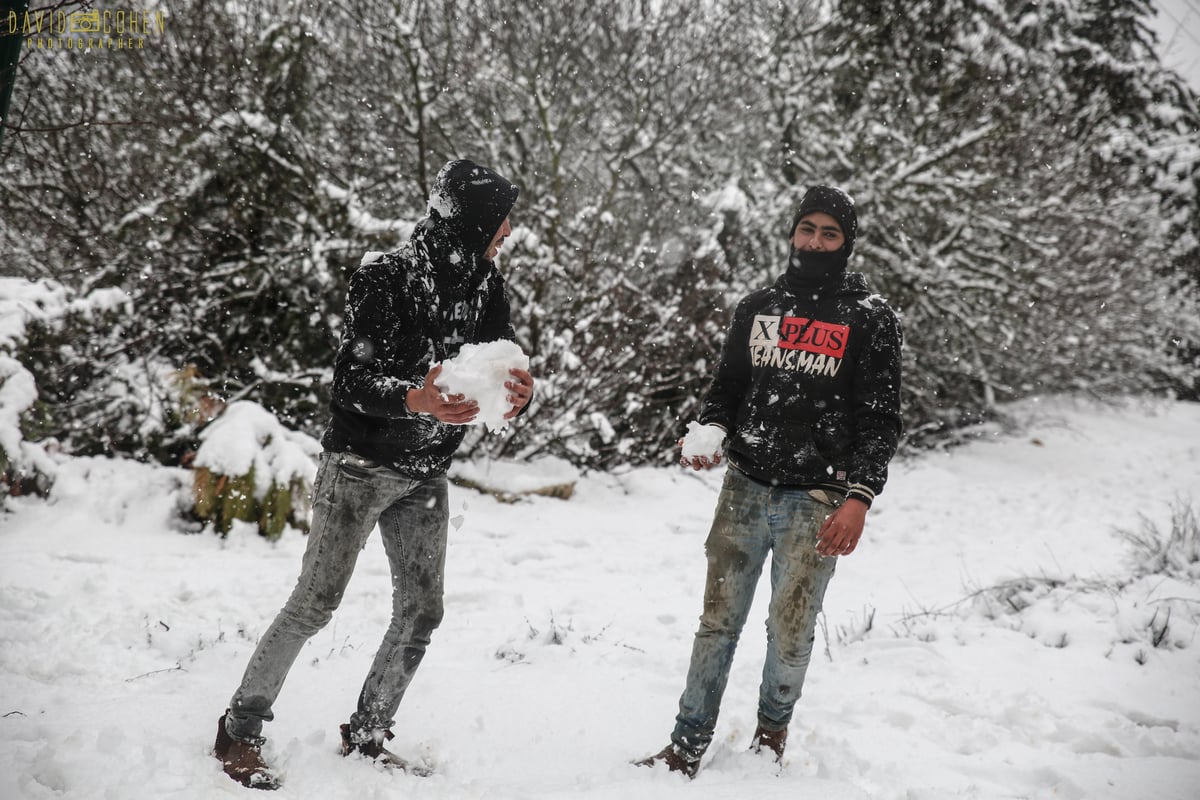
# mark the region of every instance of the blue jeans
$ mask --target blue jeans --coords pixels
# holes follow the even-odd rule
[[[685,755],[698,759],[710,744],[739,636],[749,613],[756,585],[767,555],[771,552],[771,598],[767,623],[767,650],[760,689],[758,724],[769,731],[786,729],[800,695],[813,648],[815,625],[837,559],[816,553],[816,533],[835,507],[803,489],[762,485],[730,466],[724,480],[710,534],[705,545],[708,563],[702,617],[695,637],[685,690],[681,697],[672,741]]]
[[[292,594],[258,644],[231,703],[226,726],[231,736],[242,741],[259,741],[263,722],[273,720],[272,706],[294,662],[305,643],[329,622],[343,595],[365,541],[378,521],[391,572],[393,591],[391,622],[362,688],[350,728],[356,733],[387,729],[443,615],[443,591],[448,515],[447,483],[444,476],[419,481],[349,453],[322,453],[313,492],[313,518],[300,575]]]

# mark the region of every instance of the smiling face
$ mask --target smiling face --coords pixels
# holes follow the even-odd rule
[[[484,257],[488,260],[494,259],[502,245],[504,240],[511,234],[512,230],[508,218],[506,217],[485,252]]]
[[[792,236],[792,244],[797,250],[813,252],[831,252],[839,250],[845,242],[845,236],[838,222],[831,216],[823,212],[813,212],[803,216],[797,224]]]

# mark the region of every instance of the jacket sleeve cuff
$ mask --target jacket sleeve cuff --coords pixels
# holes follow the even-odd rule
[[[853,483],[848,489],[846,495],[846,499],[855,499],[865,503],[870,508],[877,494],[868,487],[859,483]]]
[[[423,389],[423,385],[411,384],[403,387],[401,394],[402,407],[405,413],[410,416],[419,416],[420,412],[415,411],[411,409],[407,401],[408,393],[414,389],[419,390]]]

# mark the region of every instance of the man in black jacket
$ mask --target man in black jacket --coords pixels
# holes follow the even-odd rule
[[[441,368],[432,365],[454,356],[464,344],[514,338],[505,283],[492,261],[511,229],[507,218],[520,190],[498,174],[464,159],[447,163],[435,179],[426,216],[405,245],[360,269],[350,278],[341,344],[335,363],[329,424],[313,490],[313,519],[299,580],[288,601],[260,641],[226,713],[220,718],[214,751],[229,776],[249,787],[272,789],[279,781],[262,759],[262,724],[273,719],[272,706],[301,647],[328,622],[339,604],[367,535],[379,524],[394,586],[392,619],[360,693],[356,710],[341,728],[342,755],[359,754],[386,766],[404,768],[403,762],[383,747],[404,693],[443,614],[443,580],[448,518],[446,470],[479,404],[460,395],[444,396],[434,384]],[[514,369],[507,384],[510,419],[524,411],[533,394],[533,379],[526,370]]]
[[[838,188],[816,185],[805,194],[789,232],[791,251],[787,270],[773,286],[752,293],[738,304],[713,380],[702,405],[697,435],[726,433],[725,459],[728,467],[706,547],[708,566],[702,613],[670,746],[639,764],[661,764],[692,777],[710,743],[737,642],[749,612],[755,588],[768,552],[772,554],[768,641],[752,750],[768,749],[781,760],[793,708],[799,697],[812,651],[816,621],[837,557],[851,554],[858,544],[870,504],[883,488],[900,435],[901,333],[898,318],[881,297],[870,293],[863,275],[845,271],[857,234],[857,214],[852,199]],[[688,434],[682,463],[695,469],[709,469],[722,461],[721,452],[689,454]]]

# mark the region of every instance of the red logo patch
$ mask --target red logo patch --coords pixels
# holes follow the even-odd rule
[[[850,330],[849,326],[795,317],[784,317],[780,322],[778,338],[778,346],[785,349],[798,350],[839,358],[844,356]]]

